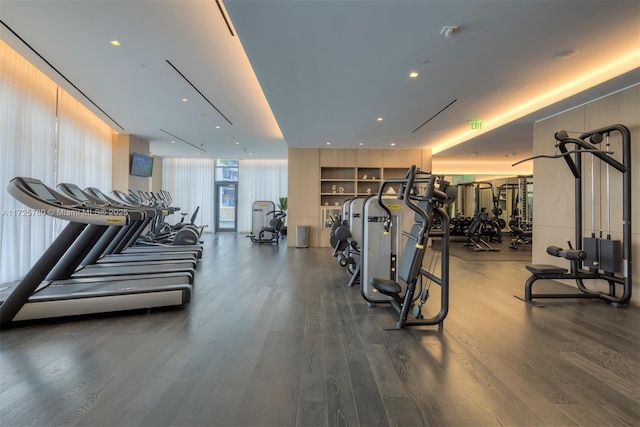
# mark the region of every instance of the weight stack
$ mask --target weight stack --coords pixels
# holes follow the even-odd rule
[[[587,258],[583,262],[583,266],[588,269],[593,270],[597,270],[600,268],[599,263],[599,242],[598,244],[599,239],[594,237],[589,238],[583,238],[583,249],[587,254]]]
[[[621,242],[617,240],[599,239],[599,269],[609,273],[615,273],[620,272],[622,263],[621,260]]]

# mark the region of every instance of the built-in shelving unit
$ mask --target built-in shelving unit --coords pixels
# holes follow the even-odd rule
[[[351,167],[321,167],[321,177],[320,194],[322,206],[332,206],[339,207],[347,199],[356,196],[356,179],[355,168]]]
[[[408,168],[414,164],[426,171],[431,171],[431,154],[429,150],[418,149],[312,148],[293,148],[289,147],[289,205],[287,221],[290,231],[301,225],[309,226],[309,247],[330,246],[329,232],[332,220],[340,217],[343,202],[358,195],[367,196],[369,189],[371,194],[376,194],[383,179],[404,177]],[[289,239],[288,245],[293,246],[296,239]]]
[[[389,167],[391,168],[377,167],[321,167],[320,200],[321,207],[323,208],[322,219],[322,228],[330,227],[330,221],[327,221],[329,210],[341,209],[343,202],[348,199],[358,196],[366,196],[372,194],[377,194],[379,188],[382,181],[386,179],[401,178],[406,174],[407,168]]]

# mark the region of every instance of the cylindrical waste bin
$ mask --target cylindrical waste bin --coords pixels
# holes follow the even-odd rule
[[[296,225],[296,243],[295,248],[308,248],[309,244],[309,225]]]

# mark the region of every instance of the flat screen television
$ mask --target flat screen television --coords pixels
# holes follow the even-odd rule
[[[147,156],[143,154],[133,152],[131,163],[130,174],[132,175],[144,177],[151,177],[153,168],[153,157]]]

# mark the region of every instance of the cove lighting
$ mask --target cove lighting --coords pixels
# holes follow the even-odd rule
[[[437,154],[449,148],[453,147],[524,116],[539,110],[549,105],[567,98],[596,85],[623,74],[636,68],[640,62],[640,46],[614,60],[608,61],[579,75],[573,75],[562,84],[556,86],[538,96],[511,106],[487,120],[483,121],[482,130],[466,130],[449,139],[437,142],[432,147],[432,155]]]

